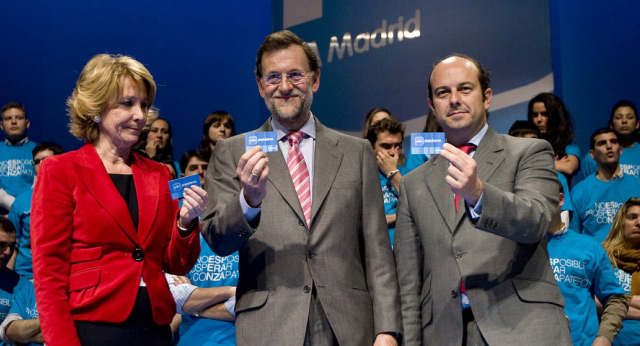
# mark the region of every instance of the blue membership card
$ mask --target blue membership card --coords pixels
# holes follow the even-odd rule
[[[259,145],[262,152],[277,152],[278,150],[277,135],[275,131],[269,132],[250,132],[245,134],[245,152],[252,148]]]
[[[188,176],[170,181],[168,183],[172,199],[178,199],[183,197],[185,188],[195,185],[201,187],[200,178],[198,174]]]
[[[446,141],[444,132],[421,132],[419,133],[411,133],[411,154],[417,155],[421,154],[430,155],[438,154],[443,150],[443,146]]]

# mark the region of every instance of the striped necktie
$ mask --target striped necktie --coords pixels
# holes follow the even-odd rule
[[[305,218],[307,228],[310,228],[311,207],[310,178],[308,170],[302,152],[300,151],[299,144],[305,134],[299,130],[286,135],[290,145],[288,153],[287,165]]]

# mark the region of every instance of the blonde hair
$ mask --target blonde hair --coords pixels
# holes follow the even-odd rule
[[[640,198],[633,197],[628,199],[617,211],[613,221],[611,230],[603,242],[602,245],[614,265],[616,264],[615,257],[618,253],[620,249],[632,249],[630,245],[626,241],[624,237],[624,226],[629,209],[634,206],[640,206]]]
[[[72,94],[67,100],[70,133],[86,142],[94,142],[99,137],[99,129],[96,121],[102,114],[117,98],[120,92],[125,78],[131,78],[140,88],[144,87],[147,95],[149,108],[145,110],[147,115],[147,123],[152,119],[148,117],[153,116],[149,110],[155,98],[156,90],[156,85],[150,72],[138,61],[128,56],[120,55],[100,54],[95,56],[86,64],[81,73]]]

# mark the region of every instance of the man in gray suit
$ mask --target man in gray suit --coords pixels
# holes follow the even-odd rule
[[[320,74],[317,57],[306,43],[288,30],[269,35],[259,49],[255,71],[258,89],[272,115],[258,131],[273,131],[277,133],[279,152],[264,153],[255,147],[245,152],[245,135],[233,137],[217,143],[207,174],[207,190],[212,197],[203,221],[203,233],[214,251],[223,256],[239,250],[240,256],[236,311],[236,336],[239,345],[374,345],[396,345],[401,332],[397,279],[385,221],[376,163],[370,146],[365,140],[341,134],[322,125],[311,113],[313,94],[319,88]]]
[[[564,303],[553,276],[546,250],[546,234],[558,203],[557,182],[551,147],[545,141],[497,135],[487,124],[487,113],[493,92],[489,87],[489,73],[476,61],[463,55],[453,55],[436,64],[430,77],[428,102],[447,138],[443,152],[404,177],[400,190],[394,251],[400,286],[405,345],[571,345],[568,323],[562,308]]]

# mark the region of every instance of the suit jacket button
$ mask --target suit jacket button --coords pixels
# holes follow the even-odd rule
[[[132,254],[132,258],[137,262],[141,262],[144,258],[144,254],[143,250],[139,247],[137,247],[133,250]]]
[[[462,257],[462,253],[460,251],[456,251],[454,254],[454,256],[456,259],[460,259]]]
[[[455,289],[451,291],[451,294],[452,298],[457,298],[458,296],[458,294],[457,289],[456,291]]]
[[[302,220],[299,220],[299,225],[301,226],[305,226]]]
[[[304,286],[303,290],[305,293],[309,293],[311,290],[312,289],[308,286]]]
[[[309,258],[313,258],[313,256],[314,256],[312,252],[308,251],[307,253],[307,257]]]

